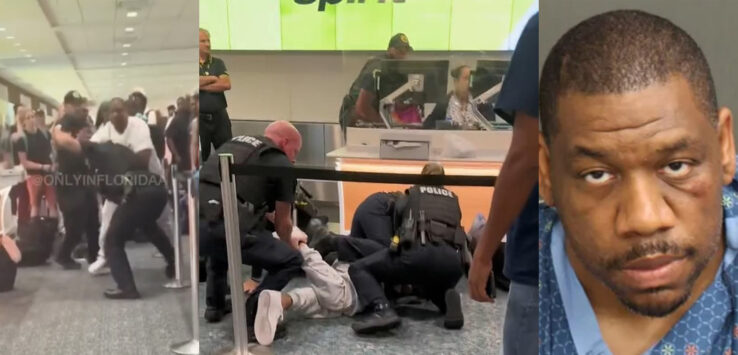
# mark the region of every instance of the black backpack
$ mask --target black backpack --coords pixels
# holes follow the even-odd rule
[[[45,264],[51,256],[58,233],[58,220],[54,218],[42,217],[33,218],[29,221],[24,223],[19,222],[16,242],[22,255],[20,266],[36,266]]]
[[[3,270],[0,273],[0,292],[4,292],[11,291],[14,287],[17,271],[17,266],[13,260],[11,260],[6,250],[0,245],[0,270]]]

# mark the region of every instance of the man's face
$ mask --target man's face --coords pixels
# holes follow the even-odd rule
[[[127,103],[128,107],[129,115],[133,116],[137,114],[143,114],[145,107],[144,108],[143,102],[138,96],[134,95],[129,95]]]
[[[580,270],[585,270],[585,277],[604,283],[624,305],[638,313],[650,316],[665,316],[683,304],[690,295],[695,281],[722,246],[722,228],[721,187],[731,181],[735,166],[730,111],[722,109],[717,130],[696,103],[688,82],[681,77],[675,76],[665,83],[652,85],[642,90],[620,94],[589,95],[569,93],[559,97],[557,115],[558,129],[549,146],[541,146],[541,192],[548,203],[556,206],[564,228],[568,256],[581,279]]]
[[[281,147],[283,151],[287,156],[290,161],[294,164],[296,161],[296,156],[300,153],[302,143],[300,138],[294,138],[289,140],[285,140],[282,144]]]
[[[409,49],[403,48],[390,47],[388,51],[391,59],[400,59],[398,60],[404,59],[408,56],[409,52]]]
[[[127,125],[128,116],[125,103],[121,100],[113,100],[110,105],[109,119],[112,124],[117,127],[126,127]]]
[[[90,127],[86,127],[82,129],[77,133],[77,140],[82,143],[89,142],[90,139],[92,135],[92,132]]]
[[[78,115],[84,116],[86,117],[87,116],[89,111],[85,105],[75,103],[73,104],[69,103],[71,104],[65,104],[64,107],[64,112],[67,113],[72,113]]]
[[[200,54],[204,54],[209,55],[210,53],[211,48],[210,39],[208,33],[204,31],[199,31],[199,50]]]

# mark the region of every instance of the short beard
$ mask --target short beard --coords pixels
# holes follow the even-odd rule
[[[597,259],[593,262],[583,256],[592,254],[572,239],[570,239],[572,249],[581,262],[594,276],[614,293],[621,303],[634,313],[649,317],[664,317],[674,312],[690,298],[695,283],[719,248],[721,241],[713,236],[712,240],[716,240],[703,258],[699,258],[699,252],[693,247],[682,248],[666,241],[656,241],[635,246],[621,257],[610,259]],[[684,291],[674,300],[668,303],[657,301],[644,304],[640,304],[628,296],[628,292],[608,278],[608,272],[621,270],[626,263],[654,253],[661,253],[682,256],[688,259],[696,260],[694,271],[688,277]],[[638,294],[656,294],[669,291],[668,287],[659,287],[642,291]]]

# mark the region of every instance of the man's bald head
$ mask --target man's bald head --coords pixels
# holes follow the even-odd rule
[[[299,152],[302,146],[302,137],[298,130],[288,121],[275,121],[268,126],[265,130],[264,135],[275,143],[287,156],[290,160],[294,163]]]
[[[547,57],[541,75],[540,98],[542,129],[545,140],[549,145],[558,130],[557,104],[563,96],[573,93],[589,95],[606,94],[618,94],[637,91],[658,83],[664,83],[674,76],[681,76],[689,83],[695,100],[704,113],[713,123],[717,123],[717,104],[715,87],[706,58],[698,45],[685,31],[666,19],[637,10],[618,10],[597,15],[578,24],[560,38]]]

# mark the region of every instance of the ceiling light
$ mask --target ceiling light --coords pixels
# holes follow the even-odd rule
[[[127,56],[129,54],[126,52],[124,52],[120,54],[123,56]]]
[[[21,52],[23,53],[27,51],[25,50],[27,49],[21,48],[20,51]]]
[[[131,11],[127,12],[126,16],[130,18],[136,17],[138,16],[138,12],[134,11]]]
[[[31,64],[32,63],[35,63],[36,61],[36,59],[30,59]]]
[[[26,54],[25,56],[26,58],[30,58],[33,56],[29,54]]]
[[[121,65],[121,66],[125,66],[128,64],[126,62],[122,62]]]
[[[2,32],[6,30],[6,28],[2,27],[0,27],[0,32]]]
[[[127,32],[133,32],[134,30],[134,28],[132,27],[126,27],[125,30]]]
[[[127,48],[131,47],[131,44],[130,43],[126,43],[122,45],[123,48]]]
[[[6,36],[6,39],[11,40],[16,38],[13,36]]]
[[[18,47],[22,44],[18,43],[15,43],[14,46],[16,47]]]

